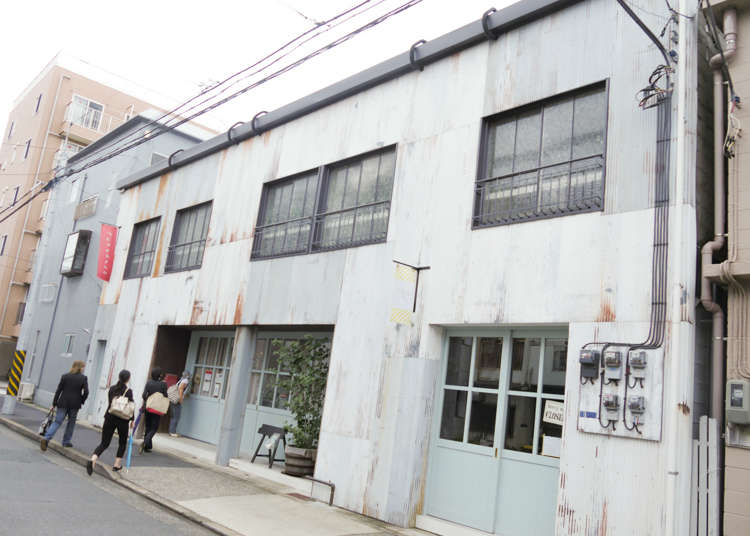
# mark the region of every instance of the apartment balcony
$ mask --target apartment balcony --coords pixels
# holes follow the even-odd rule
[[[126,122],[125,117],[105,113],[102,106],[92,101],[80,102],[80,100],[72,100],[66,106],[64,118],[57,126],[57,131],[60,136],[73,142],[87,145]]]

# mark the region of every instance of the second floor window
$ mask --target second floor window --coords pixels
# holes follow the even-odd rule
[[[132,278],[146,276],[150,274],[158,242],[158,236],[160,225],[160,218],[155,218],[150,220],[138,223],[134,227],[132,235],[126,264],[124,278]]]
[[[605,143],[607,108],[607,92],[604,83],[579,91],[550,99],[499,115],[485,121],[482,138],[482,156],[475,191],[473,226],[478,227],[507,224],[527,220],[603,209]]]
[[[393,182],[395,173],[396,147],[386,149],[327,166],[310,172],[265,184],[254,239],[252,257],[256,259],[329,250],[382,242],[386,239]]]
[[[24,160],[28,158],[30,152],[31,142],[32,140],[30,139],[26,141],[24,155]]]
[[[177,211],[168,254],[164,272],[172,272],[197,268],[201,267],[211,213],[212,202],[205,203]]]
[[[14,127],[14,121],[11,121],[8,131],[7,139],[11,139],[13,133]]]
[[[103,111],[103,105],[79,96],[74,95],[67,112],[67,119],[72,123],[93,130],[98,130],[100,125]]]

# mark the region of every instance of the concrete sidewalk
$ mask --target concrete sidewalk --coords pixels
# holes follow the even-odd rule
[[[248,474],[235,468],[223,468],[186,455],[180,455],[174,450],[159,452],[160,445],[175,444],[170,438],[157,436],[154,452],[141,454],[134,448],[131,470],[114,473],[108,469],[113,463],[117,442],[116,436],[109,449],[103,454],[97,467],[97,474],[110,478],[138,493],[220,534],[235,535],[280,534],[291,536],[362,536],[391,535],[413,536],[430,534],[419,530],[396,527],[310,499],[300,490],[310,487],[308,482],[301,479],[302,485],[291,485],[290,477],[271,480]],[[82,424],[76,426],[72,448],[63,448],[59,443],[63,430],[58,431],[56,440],[50,443],[50,448],[84,464],[100,439],[100,432],[95,428]],[[45,411],[34,406],[18,403],[15,415],[0,415],[1,423],[31,438],[39,439],[36,433]]]

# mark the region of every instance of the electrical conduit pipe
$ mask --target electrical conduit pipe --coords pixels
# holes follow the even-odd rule
[[[725,166],[723,149],[724,145],[724,123],[725,107],[722,66],[724,61],[728,63],[736,53],[737,17],[736,9],[725,10],[723,17],[723,27],[727,48],[722,52],[713,56],[709,63],[713,70],[714,124],[714,239],[706,243],[701,250],[702,263],[701,286],[701,305],[712,314],[712,343],[711,358],[712,368],[711,391],[711,417],[717,420],[723,430],[723,415],[722,408],[724,388],[724,379],[723,375],[724,359],[723,343],[724,335],[724,311],[713,299],[711,283],[706,275],[707,268],[713,264],[713,253],[723,248],[726,240],[725,235],[726,212],[725,207],[726,196],[724,180]]]

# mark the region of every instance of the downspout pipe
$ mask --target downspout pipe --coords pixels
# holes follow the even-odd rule
[[[713,300],[712,285],[705,273],[713,263],[713,253],[722,249],[725,245],[726,209],[724,142],[724,125],[725,107],[723,69],[736,54],[737,20],[737,9],[731,8],[723,12],[723,27],[726,43],[726,49],[713,56],[708,63],[713,71],[714,131],[714,238],[703,246],[701,252],[702,263],[701,288],[701,304],[712,316],[712,343],[711,358],[712,368],[711,391],[711,417],[717,420],[723,430],[724,362],[724,331],[725,315],[723,309]]]

